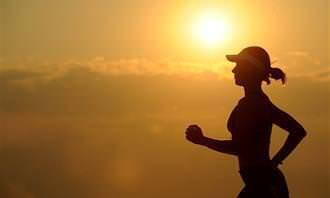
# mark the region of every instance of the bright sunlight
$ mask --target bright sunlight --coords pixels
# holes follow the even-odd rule
[[[225,18],[220,16],[219,14],[213,13],[208,12],[201,15],[197,18],[193,25],[193,29],[194,39],[197,39],[200,44],[204,47],[210,48],[214,48],[220,45],[229,40],[230,40],[231,34],[231,28],[229,24],[229,21],[226,21]]]

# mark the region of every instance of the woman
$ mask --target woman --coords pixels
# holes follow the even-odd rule
[[[232,140],[216,140],[204,136],[200,127],[196,125],[190,125],[186,130],[186,139],[193,143],[205,146],[209,148],[220,152],[237,156],[239,164],[240,174],[245,184],[245,186],[239,194],[238,198],[288,198],[289,194],[286,182],[284,177],[278,166],[296,147],[306,135],[304,128],[293,118],[288,114],[281,110],[273,104],[262,90],[262,82],[265,81],[270,85],[270,78],[277,79],[281,79],[283,84],[286,80],[284,72],[278,68],[271,67],[270,59],[268,54],[263,48],[254,46],[245,48],[238,55],[227,55],[226,57],[229,61],[237,63],[233,70],[236,85],[244,87],[245,96],[241,98],[229,117],[227,126],[232,135]],[[289,134],[284,144],[271,160],[269,152],[272,124],[276,124],[281,128],[287,131]]]

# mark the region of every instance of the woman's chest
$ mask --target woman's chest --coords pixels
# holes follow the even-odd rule
[[[269,126],[273,125],[272,124],[271,117],[266,108],[259,107],[253,108],[241,108],[240,106],[236,106],[230,114],[228,119],[227,122],[227,126],[228,130],[233,134],[231,135],[252,135],[258,131],[262,131],[269,130]]]

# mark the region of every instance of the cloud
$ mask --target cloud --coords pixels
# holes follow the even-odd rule
[[[286,72],[289,78],[303,78],[308,79],[312,81],[329,81],[329,77],[327,77],[330,66],[328,63],[327,59],[318,54],[312,54],[307,51],[297,50],[288,52],[283,56],[279,60],[275,65],[279,64],[282,69]]]
[[[296,77],[303,78],[307,78],[313,80],[313,81],[328,82],[330,81],[330,67],[326,67],[323,69],[312,72],[297,73],[295,76]]]
[[[288,55],[299,57],[306,57],[310,55],[309,52],[305,51],[301,51],[297,50],[298,51],[292,51],[288,52]]]
[[[0,66],[0,72],[7,72],[8,70],[12,70],[25,73],[29,72],[34,75],[29,77],[29,81],[34,81],[43,82],[55,79],[63,76],[70,72],[72,69],[79,68],[84,68],[89,69],[93,72],[96,72],[105,75],[173,75],[183,76],[187,75],[212,74],[222,78],[228,76],[232,64],[219,61],[220,62],[207,63],[188,61],[165,59],[154,61],[142,58],[138,59],[129,59],[107,60],[103,57],[96,57],[90,60],[83,61],[68,60],[61,63],[50,63],[46,61],[42,61],[31,58],[28,58],[20,62],[9,62],[3,61]],[[27,78],[19,78],[13,77],[12,80],[24,83]]]
[[[122,59],[115,61],[106,61],[103,57],[98,57],[94,59],[85,63],[80,63],[80,65],[85,65],[93,71],[98,72],[102,74],[115,75],[174,75],[182,76],[191,75],[204,75],[211,74],[215,75],[219,78],[224,78],[233,77],[231,72],[233,64],[228,62],[222,61],[218,61],[210,63],[203,62],[178,60],[168,59],[164,59],[156,61],[145,59]]]
[[[74,60],[70,60],[59,62],[51,62],[30,57],[24,59],[13,61],[2,58],[0,62],[0,76],[7,75],[7,80],[18,86],[25,87],[32,90],[35,85],[44,83],[61,78],[69,73],[73,70],[81,68],[86,69],[101,75],[107,75],[116,76],[125,75],[148,76],[160,75],[177,76],[187,76],[195,78],[203,78],[212,76],[221,79],[232,79],[232,71],[233,64],[223,60],[210,62],[202,61],[188,61],[171,58],[167,58],[156,60],[152,60],[144,58],[108,60],[100,55],[91,59],[83,61]],[[307,51],[291,51],[286,54],[288,55],[276,61],[275,67],[278,62],[286,72],[287,71],[289,77],[312,77],[313,80],[318,78],[326,81],[329,78],[322,76],[317,76],[321,73],[329,71],[329,67],[324,67],[324,63],[316,58],[312,57]],[[22,76],[8,76],[7,74],[11,72],[16,71],[16,75]]]
[[[209,63],[193,62],[177,60],[168,59],[164,59],[156,61],[152,61],[147,59],[121,59],[117,61],[106,61],[103,57],[98,57],[86,63],[86,66],[94,71],[99,72],[103,74],[116,75],[125,75],[129,74],[140,75],[182,75],[180,76],[195,74],[203,74],[207,73],[217,75],[220,79],[228,75],[229,68],[230,64],[223,62],[216,62],[211,64]]]

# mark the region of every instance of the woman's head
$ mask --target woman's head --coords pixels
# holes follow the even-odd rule
[[[268,54],[263,48],[255,46],[251,46],[253,47],[248,47],[242,50],[239,54],[235,55],[226,55],[226,57],[229,61],[237,63],[235,67],[232,71],[235,76],[235,81],[237,85],[244,86],[250,84],[260,84],[263,80],[270,84],[270,77],[276,80],[280,79],[284,85],[286,78],[285,73],[280,69],[271,67],[270,58]]]

